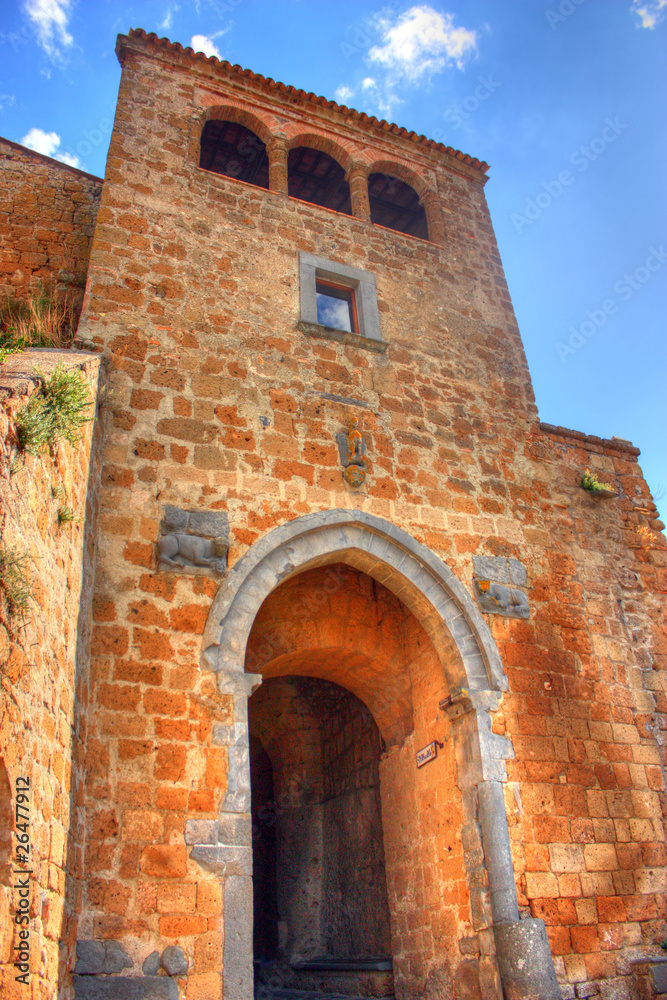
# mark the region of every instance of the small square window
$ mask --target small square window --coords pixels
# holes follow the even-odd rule
[[[316,336],[330,336],[336,339],[347,336],[358,340],[360,346],[382,352],[387,348],[381,336],[375,279],[371,273],[301,251],[299,255],[300,285],[300,321],[307,326],[309,335]]]
[[[355,294],[353,288],[320,280],[316,280],[317,319],[320,324],[347,332],[358,333]]]

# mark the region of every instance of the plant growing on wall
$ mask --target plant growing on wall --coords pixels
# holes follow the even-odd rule
[[[74,521],[74,512],[72,508],[68,506],[62,506],[58,508],[57,514],[58,524],[61,526],[70,523]]]
[[[71,347],[77,322],[71,306],[67,301],[57,298],[51,289],[42,288],[25,302],[8,298],[0,303],[0,362],[4,361],[7,357],[31,347],[66,348]]]
[[[612,497],[618,495],[611,484],[601,482],[597,477],[590,469],[586,469],[580,480],[580,486],[592,495],[603,497]]]
[[[19,445],[27,454],[39,454],[62,439],[73,445],[79,440],[81,427],[92,418],[88,414],[92,400],[82,373],[77,370],[70,370],[59,364],[48,379],[41,376],[40,389],[16,415],[16,434]]]
[[[29,603],[32,593],[25,569],[26,555],[11,547],[0,546],[0,616],[12,635],[25,622],[29,614]]]

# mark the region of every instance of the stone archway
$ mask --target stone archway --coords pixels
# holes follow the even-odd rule
[[[360,511],[335,510],[309,514],[276,528],[254,544],[230,572],[214,599],[203,638],[202,667],[217,672],[220,691],[234,695],[236,724],[216,727],[215,740],[229,747],[228,790],[220,810],[218,846],[194,844],[190,856],[225,877],[225,1000],[248,1000],[252,995],[252,900],[250,823],[250,777],[247,698],[261,682],[261,676],[244,672],[247,642],[256,616],[265,598],[281,583],[306,570],[336,562],[356,568],[384,585],[411,610],[429,637],[440,661],[449,694],[442,704],[451,721],[466,826],[480,846],[479,872],[471,872],[471,901],[474,924],[493,928],[500,976],[506,1000],[536,997],[556,1000],[560,995],[543,922],[531,919],[520,921],[502,788],[506,776],[504,760],[514,755],[509,740],[492,733],[490,716],[507,686],[500,658],[486,623],[463,585],[437,556],[402,530],[382,519]]]

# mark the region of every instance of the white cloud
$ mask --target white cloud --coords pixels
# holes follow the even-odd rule
[[[396,109],[403,101],[393,92],[391,81],[385,81],[385,86],[381,88],[373,77],[367,77],[362,82],[362,90],[365,100],[370,101],[371,106],[375,108],[383,117],[389,118],[394,114]]]
[[[171,27],[172,23],[173,14],[180,9],[178,4],[170,5],[169,6],[163,20],[159,25],[160,29],[167,30]]]
[[[398,106],[402,104],[401,88],[427,84],[433,76],[452,66],[463,69],[468,59],[476,55],[478,35],[475,31],[454,25],[454,15],[447,13],[441,13],[427,4],[413,6],[398,15],[378,14],[364,33],[379,36],[379,42],[369,49],[365,61],[374,73],[356,85],[368,108],[388,118],[396,113]],[[340,94],[353,90],[348,85],[341,85],[335,93],[340,101]]]
[[[75,156],[66,152],[57,152],[61,142],[60,136],[54,131],[48,133],[41,129],[34,127],[20,140],[21,144],[43,155],[54,158],[73,167],[80,167],[80,160]]]
[[[334,98],[337,103],[344,104],[354,96],[354,90],[345,85],[340,85],[334,92]]]
[[[0,94],[0,111],[4,111],[5,109],[13,106],[16,100],[15,95],[4,94]]]
[[[48,133],[38,128],[33,128],[20,140],[21,144],[37,152],[47,156],[52,156],[60,144],[60,136],[55,132]]]
[[[454,27],[453,15],[439,12],[427,5],[413,6],[399,16],[394,25],[386,18],[380,18],[382,44],[374,46],[369,50],[369,60],[384,68],[398,78],[413,82],[443,71],[448,65],[453,64],[462,70],[467,59],[477,52],[477,37],[475,32],[462,27]]]
[[[667,14],[667,0],[633,0],[631,11],[639,16],[641,20],[641,27],[651,29],[661,22]]]
[[[217,48],[212,39],[204,35],[194,35],[191,39],[191,45],[195,52],[202,52],[208,56],[216,56],[219,60],[223,58],[220,52]]]
[[[62,49],[70,47],[73,43],[73,38],[68,29],[72,6],[72,0],[25,0],[24,7],[25,12],[35,28],[38,42],[50,58],[57,60],[62,58]]]
[[[56,153],[55,159],[66,164],[76,168],[80,168],[80,162],[78,157],[68,153],[64,152],[62,153]]]

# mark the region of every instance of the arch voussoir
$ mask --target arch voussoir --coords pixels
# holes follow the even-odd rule
[[[467,591],[447,566],[429,550],[391,523],[360,511],[333,510],[305,516],[278,527],[258,541],[233,568],[215,599],[204,636],[203,665],[216,670],[243,670],[242,646],[262,602],[274,588],[295,574],[316,566],[338,561],[356,567],[387,587],[419,617],[443,659],[448,682],[475,689],[485,688],[504,690],[507,685],[498,654],[485,622]]]

